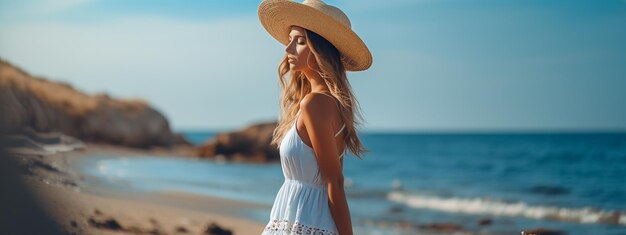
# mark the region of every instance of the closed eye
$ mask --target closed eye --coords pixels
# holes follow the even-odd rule
[[[296,35],[295,38],[303,37],[304,36],[299,35]],[[292,38],[290,35],[288,39],[290,42],[292,39]]]

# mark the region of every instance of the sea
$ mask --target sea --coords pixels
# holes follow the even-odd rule
[[[444,224],[452,224],[471,234],[517,234],[539,228],[557,230],[570,234],[593,234],[626,235],[626,132],[555,133],[399,133],[371,132],[358,135],[369,152],[360,159],[348,153],[344,157],[344,173],[347,199],[355,234],[431,234],[429,228]],[[227,198],[262,204],[270,208],[284,179],[280,163],[259,164],[253,163],[234,163],[216,160],[147,156],[141,158],[100,155],[90,155],[81,162],[81,168],[84,173],[105,182],[113,188],[147,192],[174,191]],[[184,136],[197,146],[217,135],[217,131],[184,131]],[[247,211],[246,216],[261,223],[269,222],[269,209]]]

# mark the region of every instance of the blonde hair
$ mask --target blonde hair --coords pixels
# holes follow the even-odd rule
[[[320,69],[325,83],[333,96],[339,101],[339,112],[342,119],[346,125],[345,131],[347,132],[345,136],[346,148],[356,156],[360,158],[364,153],[369,152],[362,144],[357,134],[357,126],[362,126],[363,116],[360,107],[353,93],[344,68],[341,55],[334,45],[321,36],[304,28],[306,42]],[[296,119],[297,114],[300,102],[306,94],[311,92],[310,83],[305,81],[306,75],[299,71],[291,71],[286,53],[281,60],[278,68],[279,82],[282,93],[280,100],[281,111],[276,129],[274,130],[272,140],[270,144],[274,144],[279,148],[283,137]],[[290,71],[291,79],[286,82],[285,75]]]

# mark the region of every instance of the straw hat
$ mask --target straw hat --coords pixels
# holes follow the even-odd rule
[[[368,69],[372,63],[372,56],[368,48],[358,35],[351,28],[351,24],[347,16],[339,9],[325,3],[320,0],[306,0],[300,3],[289,0],[264,0],[260,5],[258,9],[258,15],[263,26],[268,32],[273,37],[281,43],[285,45],[289,43],[288,36],[292,25],[303,27],[320,35],[330,42],[338,49],[341,54],[341,59],[344,66],[348,71],[360,71]]]

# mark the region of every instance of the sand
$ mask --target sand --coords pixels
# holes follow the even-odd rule
[[[47,214],[68,234],[229,234],[221,230],[229,230],[234,234],[260,234],[265,225],[242,216],[238,212],[253,208],[270,210],[268,206],[241,202],[227,199],[174,192],[150,193],[129,192],[125,193],[108,191],[103,188],[96,188],[84,185],[84,177],[76,167],[77,160],[89,154],[100,154],[119,155],[184,156],[189,149],[181,148],[174,150],[157,149],[149,150],[141,150],[105,145],[87,144],[85,149],[47,155],[29,154],[18,154],[14,156],[24,169],[20,176]],[[214,232],[207,233],[210,227]]]

